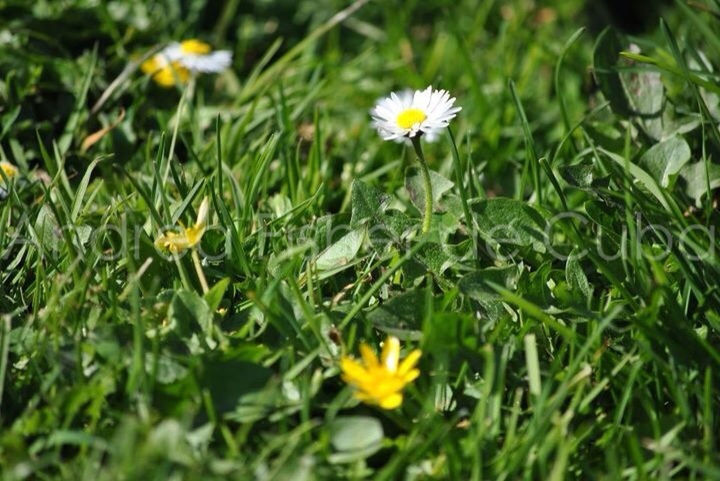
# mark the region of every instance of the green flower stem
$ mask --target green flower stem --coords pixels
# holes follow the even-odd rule
[[[422,149],[420,141],[420,136],[416,136],[411,138],[413,146],[418,157],[424,182],[425,200],[425,209],[422,228],[422,233],[426,233],[429,232],[431,224],[431,218],[433,210],[433,200],[431,179],[429,170]]]
[[[191,254],[195,269],[203,291],[203,294],[205,294],[209,291],[209,287],[203,271],[201,261],[195,248],[193,248]]]
[[[184,288],[190,290],[192,285],[189,280],[185,267],[182,263],[178,254],[174,253],[173,252],[172,256],[177,268],[180,275],[181,281]]]

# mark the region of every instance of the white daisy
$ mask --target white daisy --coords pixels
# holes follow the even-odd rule
[[[429,85],[425,90],[405,91],[398,93],[392,92],[390,96],[382,99],[377,103],[371,112],[373,123],[382,138],[386,140],[403,141],[407,139],[422,135],[430,142],[434,141],[440,133],[462,108],[453,106],[456,99],[444,90],[435,90]]]
[[[228,68],[232,61],[232,53],[227,50],[222,50],[212,51],[209,45],[197,40],[187,40],[180,43],[174,42],[167,46],[161,53],[167,58],[169,62],[179,61],[181,65],[191,71],[207,73],[213,73],[220,72]]]
[[[160,85],[167,87],[173,86],[176,82],[185,83],[192,73],[214,73],[227,69],[232,63],[232,53],[227,50],[212,51],[211,45],[198,40],[191,39],[180,42],[173,42],[141,65],[143,71],[152,75],[154,80]]]

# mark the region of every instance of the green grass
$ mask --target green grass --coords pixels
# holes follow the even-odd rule
[[[717,254],[720,93],[719,1],[668,4],[653,30],[633,37],[603,28],[580,0],[559,0],[543,10],[524,0],[356,1],[348,18],[334,16],[350,4],[338,0],[212,1],[42,1],[0,0],[0,158],[20,167],[0,206],[0,472],[7,480],[248,480],[370,479],[375,480],[720,480],[717,438],[720,401],[720,259]],[[412,146],[382,141],[370,124],[369,108],[389,91],[430,85],[450,90],[463,109],[445,137],[423,146],[438,194],[430,232],[422,236],[422,193]],[[401,339],[404,353],[421,347],[420,376],[407,390],[402,407],[391,412],[358,403],[339,376],[338,359],[365,342],[377,347],[389,333]],[[162,42],[197,37],[234,52],[234,67],[219,75],[201,76],[190,88],[162,89],[128,65]],[[194,222],[201,199],[210,198],[212,223],[201,244],[202,269],[211,289],[204,294],[190,253],[174,260],[152,245],[162,228]],[[117,123],[101,140],[84,149],[88,135]]]

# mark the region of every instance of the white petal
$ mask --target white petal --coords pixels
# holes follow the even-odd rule
[[[182,51],[181,46],[178,42],[172,42],[159,52],[159,54],[166,58],[167,61],[170,62],[178,60],[184,56]]]
[[[232,52],[225,50],[221,50],[212,52],[206,55],[202,55],[192,54],[183,56],[180,61],[189,70],[201,72],[220,72],[228,68],[232,61]]]

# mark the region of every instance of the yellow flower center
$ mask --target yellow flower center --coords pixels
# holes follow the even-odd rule
[[[186,41],[181,42],[180,47],[181,51],[186,54],[204,55],[210,53],[211,49],[210,45],[199,40],[195,39],[185,40]]]
[[[416,108],[410,108],[401,112],[397,117],[397,123],[401,128],[405,129],[409,129],[425,120],[427,117],[425,113],[421,110]]]
[[[153,80],[163,87],[171,87],[178,82],[182,84],[186,82],[190,78],[190,73],[179,61],[175,61],[168,63],[161,55],[157,55],[142,63],[141,68],[144,72],[152,75]]]

